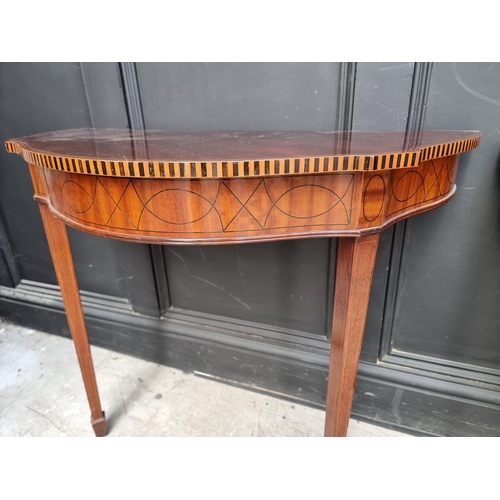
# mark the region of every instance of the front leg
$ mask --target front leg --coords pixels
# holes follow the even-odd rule
[[[107,434],[107,425],[104,413],[101,406],[91,354],[79,290],[72,255],[65,224],[52,215],[44,200],[46,194],[44,179],[39,167],[30,164],[31,173],[33,181],[52,258],[65,307],[71,333],[75,346],[91,411],[91,422],[96,436],[101,437]]]
[[[369,297],[379,238],[379,233],[357,238],[340,238],[338,245],[336,277],[329,375],[326,410],[325,437],[346,436],[350,416],[358,366],[368,307]]]

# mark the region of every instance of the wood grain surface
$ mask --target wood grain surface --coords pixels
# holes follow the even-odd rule
[[[245,179],[174,180],[170,179],[124,179],[82,175],[39,168],[44,185],[38,196],[56,216],[74,227],[105,236],[123,239],[176,244],[189,243],[210,244],[320,236],[354,236],[379,231],[396,221],[443,204],[453,195],[458,159],[457,155],[424,162],[417,168],[390,171],[291,176]]]
[[[40,210],[55,270],[66,310],[69,325],[81,370],[85,388],[91,411],[91,422],[96,436],[101,437],[107,435],[107,425],[104,413],[101,406],[85,321],[71,250],[65,224],[53,216],[46,204],[40,203]],[[44,189],[40,168],[31,165],[31,173],[36,192]]]
[[[325,437],[346,436],[350,415],[358,365],[365,325],[372,279],[379,239],[379,233],[358,238],[340,238],[338,248],[333,320],[332,329],[330,362],[325,425]]]
[[[346,172],[395,170],[415,167],[428,160],[459,154],[477,147],[481,136],[480,132],[444,131],[426,131],[417,133],[385,131],[377,132],[193,132],[141,131],[102,129],[77,129],[40,134],[6,141],[7,151],[20,154],[29,163],[49,169],[81,174],[116,177],[147,178],[192,179],[261,177]]]
[[[394,132],[325,133],[313,132],[239,132],[198,133],[140,132],[85,129],[44,134],[8,141],[6,150],[21,154],[30,164],[36,200],[40,203],[42,216],[91,408],[92,423],[96,435],[106,435],[107,425],[100,403],[70,247],[64,223],[94,234],[122,239],[169,244],[213,244],[327,236],[341,237],[339,241],[325,430],[325,436],[346,436],[380,231],[394,222],[446,203],[454,194],[459,154],[478,146],[480,132],[422,132],[417,135]]]

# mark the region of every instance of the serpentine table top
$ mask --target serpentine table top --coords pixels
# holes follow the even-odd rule
[[[186,132],[80,129],[51,132],[6,141],[7,151],[21,155],[28,163],[66,309],[91,409],[92,423],[96,436],[107,434],[106,420],[101,407],[74,267],[65,224],[102,236],[149,243],[172,244],[221,244],[312,237],[339,237],[325,431],[325,436],[344,436],[347,431],[379,235],[384,228],[397,221],[440,206],[454,196],[459,155],[479,146],[481,133],[476,131],[364,132],[263,131],[247,132]]]

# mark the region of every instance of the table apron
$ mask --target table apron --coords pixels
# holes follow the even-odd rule
[[[179,244],[223,244],[298,238],[357,236],[379,232],[388,226],[402,219],[437,207],[447,202],[456,191],[455,181],[459,157],[455,155],[424,162],[414,168],[359,172],[318,173],[309,175],[236,179],[147,179],[93,176],[55,170],[30,165],[35,187],[35,197],[39,202],[46,203],[53,214],[68,224],[78,229],[98,235],[141,242]]]

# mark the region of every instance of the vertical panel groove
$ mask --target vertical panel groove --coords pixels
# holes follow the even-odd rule
[[[12,282],[13,286],[17,286],[20,282],[21,278],[14,253],[11,246],[3,223],[0,216],[0,250],[2,250]]]
[[[397,294],[400,280],[400,276],[405,249],[405,242],[408,236],[409,220],[405,220],[395,225],[394,227],[388,278],[380,344],[379,349],[379,359],[382,360],[392,352],[392,336],[397,300]],[[424,128],[426,110],[433,67],[433,63],[415,63],[409,102],[409,110],[406,130],[410,133],[404,147],[412,147],[419,139],[419,134]]]
[[[136,155],[146,156],[146,150],[145,141],[141,140],[141,136],[140,131],[145,131],[145,125],[136,64],[132,62],[121,62],[119,64],[129,125],[132,130],[139,133],[138,140],[134,141],[134,148]],[[170,305],[166,267],[162,247],[159,245],[149,245],[158,302],[158,311],[160,316],[165,315]]]
[[[407,119],[406,131],[412,133],[408,135],[405,144],[405,148],[413,147],[420,141],[420,133],[424,127],[426,110],[429,91],[432,71],[434,63],[430,62],[418,62],[414,64],[414,69],[412,82],[412,86],[410,94],[408,118]]]
[[[356,74],[357,63],[351,62],[344,62],[340,64],[339,92],[338,97],[337,126],[337,130],[342,130],[349,131],[352,129],[354,104]]]
[[[339,131],[345,131],[346,133],[342,139],[346,144],[349,142],[352,128],[354,111],[355,84],[356,76],[357,62],[342,62],[340,64],[339,87],[338,85],[337,104],[336,129]],[[333,316],[333,303],[335,283],[337,246],[338,238],[331,238],[330,242],[328,258],[327,302],[326,312],[327,316],[325,324],[326,328],[325,336],[329,339],[331,338],[331,332]],[[315,163],[314,169],[319,168],[319,161],[317,166]]]
[[[90,89],[88,79],[86,74],[85,63],[80,62],[80,72],[84,88],[85,96],[86,101],[89,114],[89,118],[91,123],[92,128],[96,128],[93,110],[91,98],[90,93]]]
[[[145,128],[138,78],[135,63],[131,62],[121,62],[119,65],[123,84],[124,94],[130,128],[135,131],[144,130]]]

